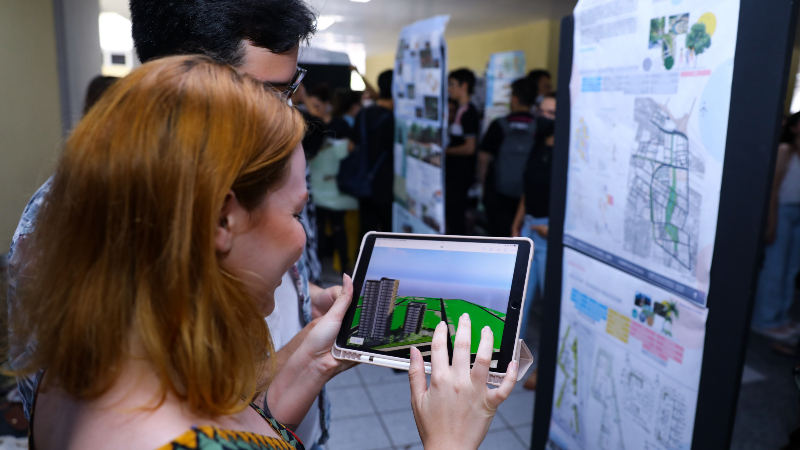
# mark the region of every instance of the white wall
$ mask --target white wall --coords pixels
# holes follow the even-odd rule
[[[60,112],[59,89],[52,0],[0,0],[0,254],[6,253],[17,223],[28,200],[50,173],[62,135]]]

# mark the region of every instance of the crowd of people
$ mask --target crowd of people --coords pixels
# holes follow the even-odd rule
[[[449,72],[447,87],[449,112],[448,143],[444,153],[444,213],[447,234],[504,237],[526,236],[532,239],[537,247],[529,281],[527,305],[543,293],[550,184],[550,167],[554,139],[555,101],[550,74],[544,70],[535,70],[511,84],[510,113],[493,121],[483,133],[482,107],[473,98],[478,78],[470,69],[462,68]],[[341,272],[352,271],[344,220],[346,210],[357,210],[360,217],[359,239],[369,231],[392,231],[394,124],[392,105],[392,70],[380,74],[377,100],[371,100],[372,87],[362,95],[342,88],[332,98],[326,84],[318,86],[300,100],[304,109],[324,123],[321,133],[325,135],[323,150],[310,160],[313,197],[317,209],[321,256],[330,257],[334,248],[339,256]],[[363,147],[369,189],[355,190],[334,181],[338,178],[359,178],[342,160],[356,157]],[[525,385],[535,390],[537,376],[535,372]],[[336,121],[338,117],[345,117],[345,110],[354,114],[352,119]],[[477,201],[471,198],[472,191],[482,193]],[[528,323],[531,308],[527,308],[523,323]],[[525,338],[528,326],[523,326],[521,338]]]
[[[54,174],[36,193],[24,210],[9,253],[9,355],[31,430],[30,448],[94,448],[98,442],[118,448],[179,448],[187,442],[260,442],[263,448],[319,448],[330,436],[330,404],[324,384],[353,365],[334,359],[329,352],[352,297],[353,243],[369,231],[392,231],[395,135],[391,69],[379,74],[376,90],[366,79],[364,92],[322,82],[306,89],[303,69],[297,66],[298,47],[314,33],[315,16],[302,0],[247,3],[225,0],[199,6],[189,1],[130,0],[136,54],[146,63],[124,78],[98,77],[88,89],[84,118],[71,133]],[[550,73],[538,69],[511,84],[510,112],[483,127],[482,108],[474,99],[477,75],[465,67],[448,73],[449,134],[444,152],[444,213],[447,234],[530,238],[536,246],[525,301],[530,307],[544,292],[556,104]],[[492,332],[484,329],[476,363],[470,370],[468,345],[456,345],[451,368],[441,326],[434,336],[433,383],[427,385],[421,354],[413,349],[409,375],[414,413],[425,448],[476,448],[484,437],[497,407],[510,395],[517,373],[513,362],[500,389],[485,388]],[[792,354],[800,325],[789,318],[800,259],[800,113],[787,119],[781,141],[769,217],[765,261],[759,278],[752,329],[777,340],[776,350]],[[322,262],[336,254],[343,285],[321,288]],[[462,316],[455,343],[470,341],[470,318]],[[525,340],[532,307],[525,308],[520,337]],[[348,216],[357,212],[358,231],[348,232]],[[525,388],[536,389],[536,370],[525,382]]]
[[[318,229],[333,231],[334,247],[341,250],[343,272],[350,267],[342,241],[342,212],[358,206],[363,230],[391,230],[392,158],[383,150],[394,140],[390,72],[382,74],[366,105],[362,94],[339,89],[331,93],[321,86],[304,93],[304,70],[297,65],[298,47],[314,33],[315,15],[302,0],[247,2],[224,0],[201,5],[187,1],[130,0],[135,50],[144,64],[120,80],[98,78],[89,92],[85,115],[67,139],[53,176],[36,192],[24,210],[8,255],[9,358],[30,428],[29,448],[216,448],[245,445],[249,448],[320,448],[330,436],[330,406],[324,384],[353,365],[333,358],[330,351],[354,292],[346,273],[341,286],[319,287]],[[412,349],[409,376],[415,417],[425,448],[478,448],[499,405],[509,396],[516,380],[517,362],[510,363],[506,379],[497,390],[486,387],[493,338],[490,329],[482,330],[477,362],[470,364],[470,323],[467,315],[460,318],[452,364],[447,355],[447,331],[441,324],[434,335],[431,384],[427,382],[421,353]],[[345,169],[368,175],[349,185],[351,199],[323,187]],[[317,169],[337,168],[337,172],[317,177]]]

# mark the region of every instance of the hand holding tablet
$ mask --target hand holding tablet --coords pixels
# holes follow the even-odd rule
[[[471,319],[471,346],[466,352],[471,363],[476,359],[482,328],[489,326],[494,339],[487,345],[490,349],[488,383],[499,385],[505,375],[508,364],[520,356],[519,333],[528,275],[533,249],[532,241],[524,238],[491,238],[419,235],[375,232],[365,235],[354,274],[354,296],[343,321],[332,352],[336,358],[408,370],[412,348],[419,351],[429,372],[434,332],[438,324],[444,322],[448,359],[452,359],[455,342],[460,326],[460,317],[466,313]]]
[[[459,326],[456,334],[452,362],[450,367],[447,350],[447,328],[443,321],[437,326],[433,337],[431,362],[432,366],[431,384],[428,388],[422,357],[418,349],[412,349],[409,375],[411,390],[411,403],[420,436],[426,450],[449,449],[477,449],[485,437],[498,407],[510,394],[516,382],[518,365],[516,361],[509,363],[505,378],[498,389],[490,389],[485,385],[489,372],[494,338],[490,327],[486,326],[480,331],[481,338],[472,369],[470,369],[471,323],[469,316],[465,313],[459,319]]]

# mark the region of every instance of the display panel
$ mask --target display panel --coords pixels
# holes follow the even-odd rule
[[[698,395],[708,310],[667,291],[572,249],[564,248],[561,313],[550,434],[550,448],[588,450],[617,449],[687,449],[692,441],[694,421]]]
[[[476,240],[472,242],[431,239],[415,239],[376,237],[373,245],[366,245],[360,260],[354,287],[358,293],[345,319],[350,328],[344,327],[336,343],[350,349],[407,358],[411,347],[417,347],[428,361],[434,330],[441,320],[447,324],[449,350],[451,355],[460,316],[468,313],[472,324],[471,354],[473,358],[477,352],[482,328],[489,325],[494,335],[492,369],[504,369],[511,352],[502,348],[503,338],[515,340],[522,296],[530,250],[526,240],[518,243]]]

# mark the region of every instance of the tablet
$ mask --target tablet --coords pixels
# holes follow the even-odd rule
[[[431,345],[434,330],[440,321],[446,321],[448,332],[448,351],[452,362],[452,351],[460,316],[469,313],[472,327],[471,350],[473,363],[479,345],[482,327],[490,326],[495,336],[490,372],[504,375],[509,362],[513,360],[519,332],[528,274],[533,252],[533,243],[527,238],[492,238],[382,233],[371,232],[364,237],[353,278],[354,296],[334,345],[334,355],[347,351],[351,356],[356,353],[361,361],[407,369],[411,346],[419,349],[426,363],[430,363]]]

